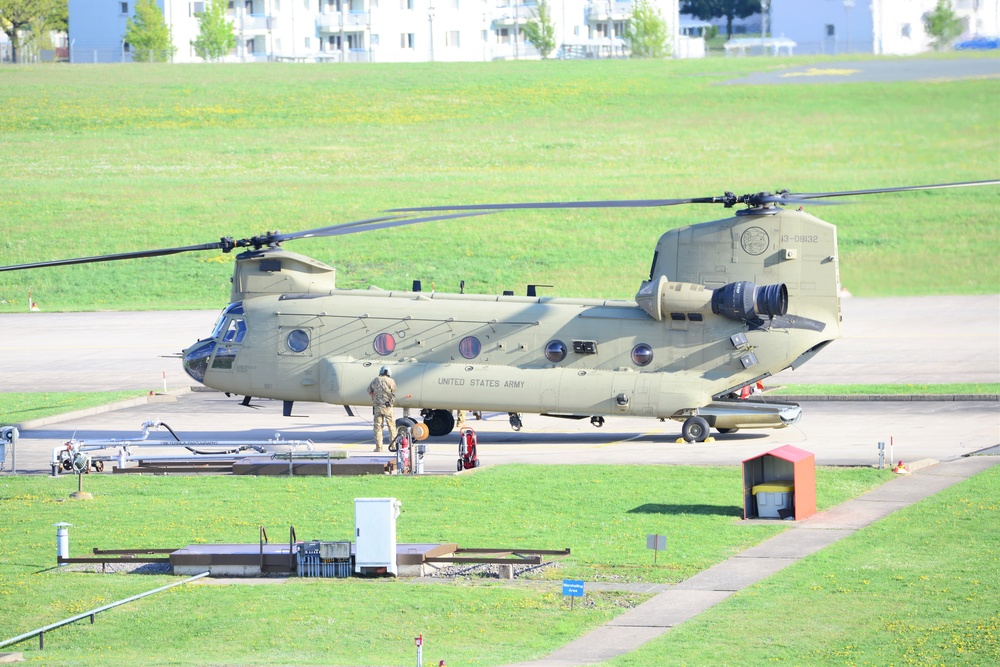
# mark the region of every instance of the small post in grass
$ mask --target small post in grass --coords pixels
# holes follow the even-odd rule
[[[648,534],[646,548],[654,550],[654,565],[656,564],[658,552],[660,550],[666,550],[666,536],[654,534]]]
[[[417,658],[416,667],[422,667],[422,643],[423,645],[422,632],[415,640],[416,647],[417,653]]]

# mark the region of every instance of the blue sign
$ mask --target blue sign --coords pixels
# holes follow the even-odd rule
[[[562,595],[572,597],[582,597],[584,594],[584,581],[580,580],[563,580],[562,585]]]

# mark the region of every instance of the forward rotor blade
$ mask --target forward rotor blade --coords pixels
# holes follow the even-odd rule
[[[381,217],[345,223],[291,233],[275,233],[260,238],[263,244],[274,243],[280,243],[285,241],[306,238],[314,238],[341,234],[350,232],[338,231],[334,231],[372,224],[384,221],[397,219],[401,216],[385,216]]]
[[[985,180],[980,181],[897,187],[821,193],[790,193],[773,195],[775,202],[803,200],[846,196],[875,194],[927,190],[994,185],[1000,184],[1000,180]]]
[[[717,197],[704,197],[702,198],[632,200],[608,200],[569,202],[547,202],[525,203],[437,206],[388,209],[388,213],[413,212],[451,211],[470,211],[474,210],[487,211],[528,209],[614,208],[661,207],[685,204],[710,203],[723,203],[725,198]]]
[[[47,267],[131,259],[162,256],[191,251],[197,251],[221,249],[226,245],[224,241],[198,245],[112,254],[88,257],[66,259],[0,267],[0,272],[7,271]]]
[[[306,237],[315,238],[343,235],[426,222],[484,215],[489,215],[490,211],[472,211],[472,212],[441,215],[425,217],[411,218],[400,216],[385,217],[310,230],[306,233],[297,233],[285,235],[274,235],[275,242]]]

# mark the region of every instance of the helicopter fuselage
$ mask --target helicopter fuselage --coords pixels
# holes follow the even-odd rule
[[[649,280],[643,283],[634,301],[336,289],[310,277],[310,293],[298,290],[295,279],[280,277],[282,248],[265,249],[238,261],[258,263],[238,269],[237,274],[267,276],[260,284],[282,286],[278,293],[238,292],[234,281],[234,302],[225,310],[212,336],[185,350],[185,369],[206,386],[227,392],[292,401],[318,401],[346,405],[368,404],[367,386],[382,365],[389,366],[398,386],[396,406],[436,410],[458,409],[580,416],[632,415],[665,418],[703,406],[737,388],[801,362],[841,334],[835,227],[803,212],[771,208],[758,213],[671,230],[660,238]]]

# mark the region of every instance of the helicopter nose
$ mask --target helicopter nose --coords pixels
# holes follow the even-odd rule
[[[216,344],[214,340],[204,340],[197,343],[185,350],[183,358],[183,366],[188,375],[200,383],[204,383],[205,374],[208,367],[209,360],[214,352]]]

